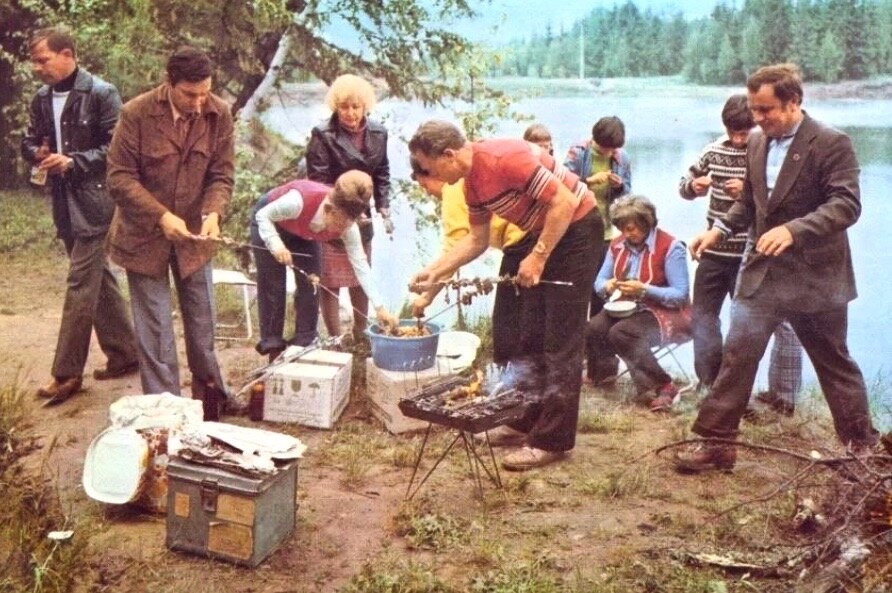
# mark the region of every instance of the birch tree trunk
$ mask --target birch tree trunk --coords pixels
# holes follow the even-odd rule
[[[262,100],[266,97],[277,82],[280,72],[292,44],[292,27],[288,27],[280,39],[277,48],[263,79],[239,112],[237,117],[238,121],[244,123],[248,122],[257,116]]]

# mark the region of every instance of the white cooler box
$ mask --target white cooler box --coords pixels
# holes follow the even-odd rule
[[[387,431],[393,434],[397,434],[422,430],[429,426],[427,421],[404,416],[398,406],[399,400],[404,397],[410,396],[418,391],[426,384],[445,379],[455,374],[449,364],[440,361],[430,369],[416,372],[390,371],[378,368],[371,358],[367,358],[366,366],[367,393],[372,414],[383,423]]]
[[[352,354],[322,350],[314,350],[302,356],[298,360],[281,366],[266,380],[263,411],[263,419],[268,421],[297,423],[316,428],[330,429],[348,404],[351,384]]]

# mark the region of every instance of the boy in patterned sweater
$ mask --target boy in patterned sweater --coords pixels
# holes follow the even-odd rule
[[[712,228],[716,220],[723,218],[742,192],[746,166],[747,140],[752,129],[755,125],[744,94],[730,96],[722,111],[722,119],[727,134],[704,147],[700,156],[679,183],[680,196],[689,200],[709,195],[707,216],[708,228]],[[695,368],[701,387],[707,388],[716,377],[722,360],[722,340],[719,314],[726,295],[733,296],[738,271],[747,243],[747,233],[742,232],[730,236],[704,253],[696,270],[694,281],[692,314]],[[791,327],[785,322],[776,330],[769,374],[769,393],[762,396],[763,400],[777,410],[787,414],[792,414],[795,395],[801,387],[801,347]]]

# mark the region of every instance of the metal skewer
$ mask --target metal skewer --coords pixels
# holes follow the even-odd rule
[[[503,276],[501,277],[496,277],[477,279],[477,281],[481,282],[501,283],[505,282],[516,283],[516,276]],[[540,280],[539,284],[546,284],[568,286],[573,286],[574,283],[570,281],[548,280]],[[446,280],[444,281],[438,281],[430,282],[431,285],[447,285],[453,283],[453,280]],[[474,282],[466,280],[466,284],[459,285],[465,287],[471,287],[475,286]]]
[[[214,237],[192,234],[194,235],[190,235],[190,239],[198,241],[208,241],[222,244],[226,246],[247,248],[264,250],[273,253],[270,249],[264,246],[260,246],[249,243],[239,242],[229,237]],[[312,258],[312,255],[295,252],[288,252],[293,256]]]

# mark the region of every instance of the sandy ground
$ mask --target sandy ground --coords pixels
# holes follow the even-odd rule
[[[49,258],[51,265],[38,267],[22,261],[5,262],[5,276],[16,280],[0,285],[0,301],[3,305],[0,321],[0,381],[18,383],[26,392],[31,431],[41,436],[45,451],[52,448],[48,460],[44,451],[33,459],[34,463],[48,461],[49,472],[54,476],[73,518],[98,518],[103,527],[97,541],[102,564],[113,566],[138,560],[153,564],[178,565],[181,577],[228,582],[232,591],[287,591],[294,573],[300,573],[302,582],[315,584],[310,590],[333,590],[358,570],[362,562],[378,553],[387,539],[389,511],[401,500],[405,485],[404,476],[381,474],[375,481],[373,495],[341,488],[336,474],[307,462],[298,473],[300,508],[296,533],[272,561],[257,571],[244,571],[166,551],[164,544],[164,518],[106,507],[88,500],[80,484],[85,453],[92,438],[107,426],[108,406],[120,396],[140,393],[138,374],[110,381],[96,382],[91,371],[106,364],[94,338],[85,374],[85,390],[60,406],[43,409],[33,392],[48,381],[64,294],[65,262],[60,258]],[[229,370],[249,368],[262,362],[248,343],[221,344],[218,357],[230,380],[238,379]],[[292,431],[312,449],[330,434],[325,431],[299,429]],[[225,420],[247,423],[247,418],[229,417]],[[233,574],[245,583],[233,584]],[[125,587],[116,590],[136,590]]]
[[[92,566],[100,583],[93,591],[222,591],[272,593],[339,590],[368,563],[394,556],[432,562],[461,583],[482,561],[476,557],[465,561],[447,551],[445,558],[412,548],[394,526],[400,513],[406,510],[403,499],[411,470],[410,463],[381,462],[393,451],[413,451],[419,436],[390,436],[368,413],[361,393],[355,395],[334,432],[265,423],[265,428],[288,431],[310,446],[299,472],[297,526],[291,538],[261,566],[253,570],[166,550],[164,517],[101,505],[87,498],[80,483],[84,456],[91,439],[106,426],[108,406],[120,396],[140,393],[137,375],[96,383],[90,373],[106,363],[94,340],[86,371],[85,392],[54,408],[41,408],[33,392],[48,380],[64,292],[66,261],[57,254],[37,264],[15,256],[0,262],[0,272],[13,281],[0,284],[0,381],[17,382],[25,389],[31,432],[40,436],[44,448],[30,458],[35,463],[46,462],[76,526],[92,533]],[[788,469],[774,463],[756,462],[745,453],[734,475],[703,479],[680,478],[664,463],[646,456],[652,448],[684,437],[690,418],[658,416],[631,407],[622,419],[626,429],[580,434],[572,457],[560,465],[522,475],[504,476],[508,490],[503,494],[487,486],[483,499],[476,496],[461,455],[451,456],[426,484],[419,499],[426,508],[488,525],[506,538],[495,558],[506,560],[546,548],[560,570],[597,574],[602,566],[636,555],[667,554],[683,543],[677,539],[679,526],[703,523],[718,496],[751,494],[754,485],[780,482]],[[641,495],[606,497],[585,494],[586,479],[594,484],[627,468],[640,468],[635,476],[648,483]],[[221,344],[218,355],[227,378],[237,385],[240,374],[262,362],[248,343]],[[371,453],[354,452],[353,466],[333,456],[332,451],[358,433]],[[585,414],[605,405],[604,397],[587,389],[582,404]],[[249,424],[246,417],[225,417],[226,421]],[[441,430],[435,444],[442,445],[447,437]]]

